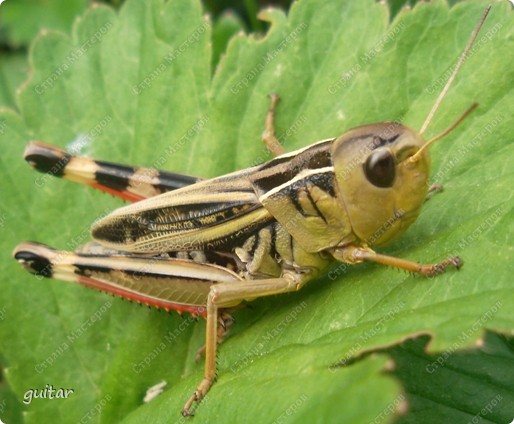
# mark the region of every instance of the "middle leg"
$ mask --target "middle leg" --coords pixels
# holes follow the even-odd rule
[[[285,153],[285,150],[280,143],[276,135],[274,124],[276,105],[280,99],[277,94],[274,93],[270,95],[271,102],[270,107],[267,113],[265,123],[265,127],[264,131],[262,135],[262,140],[266,146],[269,150],[275,157]]]

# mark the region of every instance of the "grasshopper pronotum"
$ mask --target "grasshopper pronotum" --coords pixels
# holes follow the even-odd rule
[[[451,76],[429,114],[419,133],[399,124],[382,123],[365,125],[348,131],[339,137],[327,139],[291,153],[284,153],[274,134],[273,122],[278,96],[272,94],[263,139],[276,158],[262,164],[213,179],[207,180],[151,169],[130,167],[73,156],[55,147],[35,142],[26,147],[25,159],[38,170],[83,183],[137,203],[118,209],[92,225],[92,236],[98,243],[89,244],[76,253],[55,250],[41,244],[24,242],[15,249],[14,256],[28,271],[43,276],[74,282],[157,307],[206,316],[205,376],[182,409],[183,416],[190,415],[192,406],[204,397],[214,382],[217,346],[231,322],[229,311],[245,300],[298,290],[335,260],[353,264],[370,261],[426,275],[436,275],[451,266],[459,268],[462,262],[455,256],[434,264],[421,264],[375,253],[370,246],[381,245],[402,234],[416,219],[426,197],[429,167],[428,146],[451,131],[475,106],[470,107],[460,119],[439,135],[425,142],[421,136],[429,124],[465,59],[488,13],[489,7],[482,17]]]

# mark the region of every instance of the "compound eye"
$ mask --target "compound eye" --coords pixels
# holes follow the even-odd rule
[[[393,155],[389,149],[380,149],[371,153],[364,165],[364,172],[369,182],[378,187],[383,188],[392,187],[395,177],[395,160]]]

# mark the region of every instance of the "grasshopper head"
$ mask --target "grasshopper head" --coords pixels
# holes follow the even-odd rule
[[[434,115],[439,108],[452,83],[464,62],[490,10],[490,5],[484,12],[468,43],[418,133],[402,125],[395,123],[382,123],[366,125],[352,129],[337,139],[333,145],[332,156],[340,198],[346,208],[354,235],[367,245],[379,245],[387,242],[403,233],[416,219],[426,196],[429,167],[430,163],[428,149],[431,144],[445,136],[457,126],[477,107],[477,103],[472,104],[459,119],[444,131],[425,142],[421,136],[431,122]]]
[[[353,232],[357,238],[369,245],[381,245],[402,234],[416,219],[426,196],[430,161],[427,149],[421,149],[425,143],[422,137],[414,131],[400,124],[387,122],[357,127],[347,132],[335,141],[332,153],[339,193],[347,211]],[[413,161],[412,158],[416,152],[420,152]]]

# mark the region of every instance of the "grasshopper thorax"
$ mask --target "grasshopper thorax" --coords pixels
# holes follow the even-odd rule
[[[417,218],[427,193],[427,185],[430,161],[427,149],[423,150],[415,161],[408,161],[425,143],[422,137],[416,132],[396,122],[387,122],[362,126],[352,129],[335,140],[332,153],[335,173],[340,196],[345,207],[355,236],[367,245],[381,245],[402,234]]]

